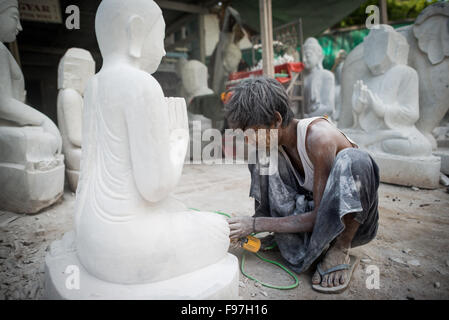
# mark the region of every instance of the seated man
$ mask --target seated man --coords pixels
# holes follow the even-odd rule
[[[271,175],[262,174],[263,165],[261,160],[249,165],[251,176],[251,185],[250,196],[255,198],[255,213],[253,217],[236,217],[228,220],[231,231],[231,239],[242,238],[254,232],[274,232],[274,237],[283,257],[294,271],[300,273],[306,270],[325,252],[324,258],[318,265],[312,280],[314,289],[323,292],[339,292],[347,288],[357,260],[349,255],[349,248],[368,243],[376,236],[378,225],[378,195],[379,177],[378,168],[373,159],[333,125],[324,118],[320,117],[301,119],[294,119],[285,90],[276,80],[267,78],[254,78],[243,81],[237,86],[232,88],[232,94],[225,107],[228,122],[232,128],[251,129],[255,131],[276,129],[278,137],[278,153],[277,170]],[[261,143],[269,147],[271,139],[267,139]],[[256,140],[259,152],[261,141]]]

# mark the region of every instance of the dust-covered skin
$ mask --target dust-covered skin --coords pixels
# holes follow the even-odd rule
[[[333,163],[338,153],[345,149],[354,147],[349,140],[334,126],[324,119],[316,119],[309,125],[306,136],[306,151],[314,167],[313,200],[315,205],[313,210],[299,215],[293,215],[282,217],[257,217],[254,222],[252,217],[236,217],[228,220],[231,230],[231,239],[243,237],[253,232],[298,233],[309,233],[313,231],[318,211]],[[322,261],[322,269],[326,270],[337,265],[347,263],[349,259],[348,255],[351,243],[359,227],[359,223],[354,218],[354,214],[346,214],[342,220],[345,227],[343,231],[336,239]],[[282,127],[282,116],[277,111],[272,126],[263,129],[278,129],[278,145],[282,146],[295,169],[303,178],[305,174],[303,166],[299,155],[297,143],[297,131],[298,119],[293,119],[287,126]],[[324,287],[333,287],[344,283],[347,279],[347,271],[338,271],[322,277],[316,272],[312,280],[314,284],[320,283]],[[251,127],[257,131],[258,127]]]

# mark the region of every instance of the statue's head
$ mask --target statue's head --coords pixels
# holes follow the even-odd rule
[[[81,95],[83,94],[88,81],[95,73],[95,62],[88,50],[77,48],[72,48],[68,50],[60,61],[58,69],[58,89],[62,89],[71,88],[77,90]]]
[[[157,69],[165,52],[164,48],[165,24],[161,10],[157,4],[152,0],[103,0],[100,4],[96,14],[95,27],[97,38],[103,58],[114,57],[124,57],[129,58],[137,62],[140,68],[150,73],[154,73]]]
[[[199,89],[208,87],[208,72],[207,68],[204,64],[199,61],[195,60],[191,60],[186,62],[182,69],[182,79],[183,85],[187,93],[191,95],[198,91]]]
[[[319,43],[316,38],[311,37],[307,39],[306,40],[303,46],[304,47],[303,56],[304,64],[306,69],[310,70],[314,68],[316,66],[318,66],[318,68],[322,69],[322,64],[324,57],[323,51]]]
[[[22,29],[18,7],[18,3],[17,0],[0,0],[0,42],[10,43],[15,41],[17,35]]]
[[[406,64],[408,58],[409,46],[404,36],[394,30],[394,28],[388,25],[379,25],[378,28],[371,29],[370,33],[364,39],[363,45],[364,51],[363,59],[365,63],[373,75],[379,75],[384,73],[396,64]]]

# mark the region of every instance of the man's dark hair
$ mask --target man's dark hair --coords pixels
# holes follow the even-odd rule
[[[276,110],[282,117],[282,127],[288,125],[294,116],[289,104],[289,98],[284,88],[277,80],[266,77],[257,77],[243,80],[237,85],[229,90],[231,93],[229,100],[225,105],[225,112],[226,118],[232,128],[239,128],[243,130],[253,126],[269,126],[274,123]]]

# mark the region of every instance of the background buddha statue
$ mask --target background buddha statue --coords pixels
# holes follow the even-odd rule
[[[95,73],[95,62],[89,52],[83,49],[75,48],[71,48],[65,54],[59,63],[58,74],[58,87],[59,91],[57,101],[58,124],[62,137],[63,144],[62,151],[65,157],[66,175],[70,189],[75,192],[78,184],[81,156],[82,127],[83,99],[84,92],[87,82]]]
[[[63,158],[61,154],[62,142],[58,128],[48,117],[25,103],[26,96],[22,71],[4,44],[15,41],[17,35],[22,29],[19,18],[18,4],[16,0],[0,0],[0,209],[24,213],[34,213],[54,203],[63,194],[64,176],[64,169]]]
[[[318,42],[315,38],[308,38],[304,44],[304,54],[303,56],[305,68],[304,79],[304,96],[306,117],[322,116],[327,115],[330,117],[333,115],[335,106],[334,105],[335,94],[334,93],[335,87],[334,82],[335,82],[333,73],[323,68],[322,64],[324,56],[322,49]]]
[[[360,79],[354,84],[352,97],[353,119],[353,128],[347,132],[360,145],[373,151],[405,156],[431,156],[431,145],[424,136],[416,129],[415,124],[419,117],[419,98],[418,91],[419,83],[418,76],[415,70],[406,65],[409,47],[404,37],[394,30],[390,25],[380,25],[378,29],[372,29],[369,34],[364,40],[364,47],[363,62],[370,71],[365,74],[361,74]]]

